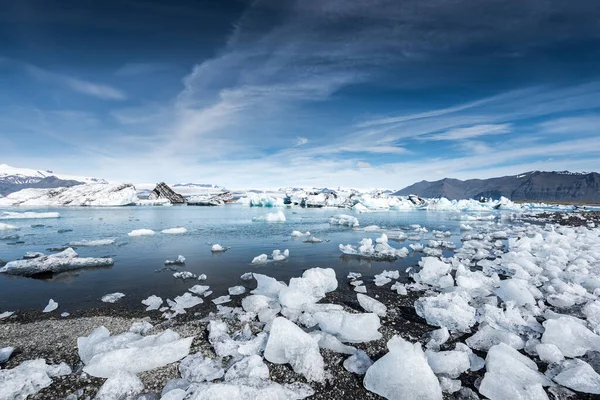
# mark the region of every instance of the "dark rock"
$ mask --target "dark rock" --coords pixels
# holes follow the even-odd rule
[[[196,200],[190,199],[187,204],[194,206],[220,206],[232,201],[233,197],[232,192],[224,192],[219,194],[218,194],[206,199]]]
[[[185,198],[181,195],[175,192],[167,185],[163,182],[157,184],[157,186],[153,190],[148,197],[149,200],[167,199],[173,204],[183,204],[186,202]]]

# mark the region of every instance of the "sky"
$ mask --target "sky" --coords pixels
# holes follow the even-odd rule
[[[539,170],[597,171],[600,159],[600,8],[595,0],[213,0],[199,1],[89,0],[22,0],[0,2],[0,163],[126,182],[212,183],[232,188],[316,187],[401,188],[421,180],[485,178]]]

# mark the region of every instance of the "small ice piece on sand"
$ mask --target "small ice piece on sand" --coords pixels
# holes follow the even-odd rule
[[[367,289],[366,286],[360,285],[356,286],[355,285],[354,290],[355,292],[364,294],[367,293]]]
[[[244,286],[238,285],[240,286],[236,286],[228,288],[228,291],[230,295],[240,295],[246,292],[246,288]]]
[[[254,258],[251,263],[254,264],[262,264],[267,263],[268,260],[268,256],[265,254],[261,254],[261,255],[254,257]]]
[[[357,314],[334,310],[335,311],[318,312],[313,315],[319,326],[322,331],[336,336],[342,342],[358,343],[381,339],[382,335],[378,330],[381,325],[379,317],[373,313],[367,313]]]
[[[361,306],[365,311],[374,313],[381,317],[385,317],[387,312],[387,307],[382,303],[370,297],[363,294],[358,293],[357,296],[358,301]]]
[[[151,295],[146,299],[142,301],[142,305],[143,304],[147,306],[146,311],[156,310],[160,308],[163,302],[162,298],[155,295]]]
[[[291,235],[293,237],[297,237],[308,236],[312,235],[308,231],[304,233],[300,232],[301,231],[294,230]]]
[[[322,382],[325,380],[324,361],[320,353],[317,340],[290,321],[283,317],[276,317],[272,324],[269,336],[264,353],[265,359],[276,364],[284,364],[289,363],[295,372],[301,374],[309,381],[315,381]]]
[[[590,350],[600,351],[600,337],[581,324],[568,317],[559,317],[561,318],[546,320],[543,324],[545,330],[541,339],[542,343],[554,344],[565,357],[572,358],[582,356]]]
[[[196,275],[188,271],[183,271],[179,272],[173,273],[173,275],[175,278],[184,280],[188,279],[192,279],[196,278]]]
[[[395,282],[390,288],[391,290],[395,290],[399,295],[407,295],[408,293],[405,285],[400,282]]]
[[[381,273],[375,275],[375,279],[374,281],[376,286],[382,286],[388,283],[393,279],[398,279],[399,277],[399,271],[395,270],[396,271],[389,271],[385,270]]]
[[[451,378],[456,378],[470,368],[470,361],[468,353],[461,351],[445,351],[435,352],[428,349],[425,353],[429,365],[435,374],[441,374],[449,376]]]
[[[123,297],[125,297],[125,294],[119,292],[115,292],[115,293],[108,294],[103,296],[101,299],[102,302],[109,303],[114,303],[118,301]]]
[[[275,261],[283,261],[289,258],[289,250],[287,249],[282,252],[279,250],[273,250],[272,255],[272,259]]]
[[[101,246],[110,245],[115,243],[115,239],[100,239],[98,240],[91,240],[73,241],[68,243],[69,246],[84,247],[90,247]]]
[[[180,339],[180,335],[169,329],[157,335],[142,336],[131,332],[127,332],[112,337],[106,327],[99,327],[86,337],[79,337],[77,341],[80,358],[85,365],[83,371],[94,377],[107,378],[119,371],[127,371],[135,374],[161,367],[180,360],[188,355],[192,341],[194,337]]]
[[[343,362],[343,367],[348,371],[360,375],[364,375],[373,363],[372,361],[364,351],[359,349],[352,355]]]
[[[353,272],[349,272],[347,276],[348,279],[357,279],[362,277],[362,275],[361,273]]]
[[[59,304],[52,299],[50,299],[48,305],[44,308],[43,312],[46,313],[51,312],[57,309]]]
[[[285,214],[281,211],[276,212],[278,213],[269,213],[264,216],[261,216],[252,218],[252,221],[257,222],[265,222],[270,223],[285,222],[286,220]]]
[[[576,391],[585,393],[600,394],[600,375],[587,363],[578,359],[575,359],[564,362],[562,371],[552,379],[563,386]]]
[[[179,366],[179,370],[183,379],[187,380],[189,382],[196,383],[209,382],[223,377],[225,373],[224,369],[222,368],[220,359],[217,360],[206,357],[199,353],[188,356],[182,360]]]
[[[245,281],[247,281],[253,279],[253,274],[250,272],[246,273],[244,273],[240,278]]]
[[[9,360],[10,356],[11,356],[15,349],[14,347],[7,347],[3,348],[0,348],[0,364],[3,363],[4,363]]]
[[[164,264],[167,265],[184,265],[186,260],[186,259],[184,256],[180,255],[179,254],[176,260],[166,260]]]
[[[423,297],[415,301],[414,307],[419,316],[426,319],[428,324],[443,327],[447,327],[450,331],[467,332],[476,322],[475,318],[476,310],[469,303],[470,298],[463,292],[451,292],[447,293],[442,293],[436,296],[427,297]]]
[[[155,235],[155,233],[153,230],[149,229],[136,229],[138,230],[134,230],[128,233],[128,236],[133,237],[144,236],[148,236]]]
[[[207,275],[206,274],[203,274],[199,275],[197,279],[200,281],[206,280],[207,279]]]
[[[367,371],[363,383],[366,389],[388,399],[442,400],[442,392],[439,382],[428,363],[419,343],[412,344],[395,335],[387,344],[389,352],[373,364]]]
[[[210,286],[202,285],[195,285],[187,290],[197,295],[201,295],[205,293],[205,292],[209,290]]]
[[[502,343],[492,347],[489,351],[485,359],[486,372],[479,388],[479,392],[491,400],[520,399],[546,399],[548,398],[542,387],[552,385],[549,379],[538,371],[536,363],[507,344]]]
[[[332,225],[337,225],[353,227],[357,227],[359,226],[359,222],[357,218],[356,217],[344,214],[341,214],[330,218],[329,223]]]
[[[176,227],[178,228],[171,228],[162,230],[161,233],[166,234],[184,234],[188,232],[186,228],[180,227]]]
[[[470,348],[482,351],[488,351],[493,346],[500,343],[504,343],[518,350],[523,348],[525,344],[524,340],[518,335],[499,327],[498,329],[488,325],[480,326],[480,329],[472,336],[466,339],[466,343]]]
[[[204,295],[205,298],[209,296],[214,292],[210,290],[209,290],[205,292]]]
[[[59,315],[64,318],[65,318],[71,315],[69,314],[71,313],[65,312],[64,312]]]
[[[558,363],[564,360],[564,356],[558,348],[558,347],[553,344],[547,343],[540,343],[535,346],[535,349],[541,361],[549,363]]]
[[[11,369],[4,369],[0,370],[0,399],[5,400],[23,400],[52,384],[52,377],[63,376],[71,373],[71,368],[64,363],[57,365],[47,365],[44,359],[36,359],[22,362],[21,364]]]
[[[216,298],[212,300],[213,303],[217,305],[223,304],[231,301],[231,299],[229,295],[225,295]]]
[[[13,315],[14,313],[14,311],[5,311],[7,312],[0,313],[0,320],[7,318]]]
[[[116,373],[107,379],[97,392],[95,400],[110,400],[132,398],[142,392],[144,388],[144,385],[140,379],[133,373],[125,371],[117,371]]]
[[[228,250],[228,248],[226,247],[224,247],[219,244],[213,244],[211,247],[211,252],[215,253],[224,252]]]
[[[227,371],[225,378],[226,381],[233,381],[241,379],[260,379],[264,380],[269,379],[269,371],[268,367],[264,362],[261,356],[255,354],[244,358],[232,365]]]
[[[144,321],[137,321],[139,322],[134,322],[129,329],[129,331],[135,333],[143,335],[147,334],[149,331],[153,329],[153,325],[148,322]]]

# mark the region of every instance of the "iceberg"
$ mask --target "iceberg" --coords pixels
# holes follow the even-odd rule
[[[92,247],[110,245],[115,243],[115,239],[100,239],[96,240],[91,240],[73,241],[68,243],[68,246],[81,247]]]
[[[359,222],[357,218],[356,217],[344,214],[340,214],[330,218],[328,222],[332,225],[337,225],[353,227],[357,227],[359,226]]]
[[[177,227],[179,228],[170,228],[162,230],[161,233],[166,234],[184,234],[188,232],[187,229],[182,227]]]
[[[240,198],[239,203],[247,205],[253,207],[273,207],[284,206],[283,198],[277,198],[269,196],[263,193],[247,193],[247,197]]]
[[[155,235],[155,233],[153,230],[149,229],[136,229],[138,230],[134,230],[128,233],[128,236],[133,237],[144,236],[148,236]]]
[[[252,221],[257,222],[265,222],[270,223],[285,222],[286,220],[285,214],[281,211],[276,212],[278,213],[269,213],[263,216],[255,217],[252,218]]]
[[[14,206],[18,205],[23,206],[119,206],[134,205],[139,200],[136,195],[136,190],[134,186],[130,184],[110,184],[93,183],[74,186],[66,188],[64,187],[52,189],[26,189],[10,194],[4,198],[0,198],[0,206]]]
[[[18,260],[9,262],[5,266],[0,268],[0,273],[5,273],[11,275],[31,276],[44,273],[55,273],[84,268],[97,267],[104,267],[111,266],[115,263],[112,258],[79,258],[77,253],[71,248],[67,249],[59,253],[47,255],[43,255],[32,259]]]

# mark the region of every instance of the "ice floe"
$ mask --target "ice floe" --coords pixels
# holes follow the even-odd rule
[[[184,234],[188,232],[188,231],[186,228],[182,227],[179,227],[175,228],[170,228],[162,230],[161,233],[166,234]]]
[[[167,260],[163,263],[166,265],[184,265],[186,260],[186,259],[184,256],[180,255],[179,254],[175,260]]]
[[[3,220],[28,219],[52,219],[61,217],[59,212],[11,212],[5,211],[0,214],[0,219]]]
[[[0,273],[4,273],[12,275],[31,276],[44,273],[55,273],[77,269],[95,267],[103,267],[112,266],[114,262],[112,258],[80,258],[76,252],[71,247],[59,253],[47,255],[43,255],[30,259],[19,260],[8,262],[5,266],[0,268]]]
[[[151,295],[146,299],[142,301],[142,305],[143,304],[147,306],[146,311],[156,310],[160,308],[163,303],[163,299],[162,298],[155,295]]]
[[[286,220],[285,214],[281,211],[279,211],[275,213],[269,213],[263,216],[254,217],[253,216],[252,221],[257,222],[265,222],[270,223],[285,222]]]
[[[101,246],[110,245],[115,243],[115,239],[99,239],[97,240],[89,240],[73,241],[68,243],[68,246],[81,247],[90,247]]]
[[[332,225],[339,225],[353,227],[357,227],[359,226],[359,222],[357,218],[356,217],[344,214],[340,214],[333,217],[329,219],[329,223]]]
[[[373,246],[373,240],[369,238],[362,239],[358,246],[340,244],[339,248],[341,252],[347,255],[376,260],[394,260],[407,257],[409,253],[408,248],[402,248],[398,249],[393,247],[388,244],[388,240],[386,235],[382,233],[381,237],[376,240],[376,244]]]
[[[102,296],[101,301],[107,303],[114,303],[118,301],[122,298],[125,297],[125,294],[118,292],[114,292],[116,293],[112,293]]]
[[[155,233],[153,230],[149,229],[137,229],[128,233],[128,236],[132,237],[147,236],[155,235]]]

